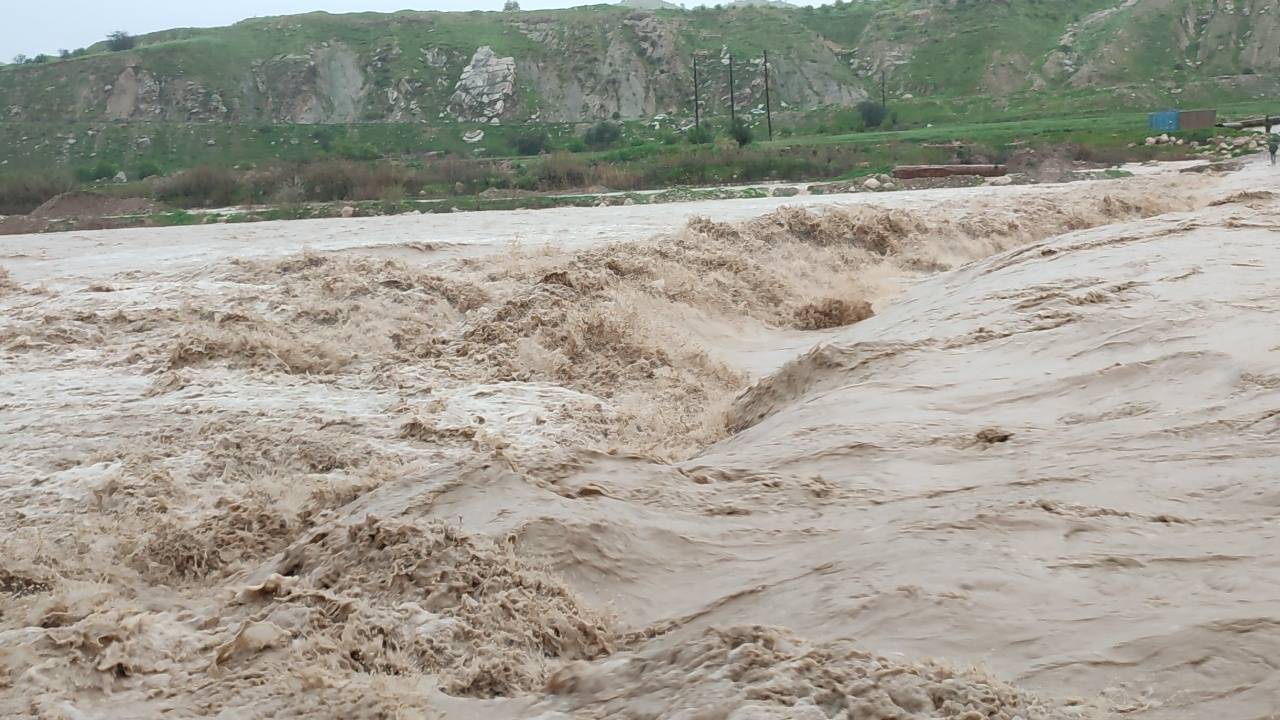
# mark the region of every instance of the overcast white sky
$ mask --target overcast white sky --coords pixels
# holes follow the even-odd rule
[[[39,53],[56,54],[59,49],[71,50],[91,44],[117,29],[137,34],[178,27],[207,27],[227,25],[251,17],[291,14],[322,10],[331,12],[394,11],[406,9],[427,10],[500,10],[504,0],[485,0],[469,2],[458,0],[270,0],[0,0],[5,7],[0,8],[0,61],[8,61],[16,54],[34,55]],[[591,4],[580,0],[519,0],[522,8],[528,10]],[[815,0],[794,3],[810,5],[822,4]],[[705,3],[685,0],[686,7]]]

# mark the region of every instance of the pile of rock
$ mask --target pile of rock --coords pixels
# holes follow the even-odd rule
[[[862,186],[863,190],[871,191],[892,190],[896,189],[895,181],[891,176],[884,174],[880,174],[869,177],[863,181]]]
[[[1231,156],[1256,153],[1265,150],[1267,145],[1266,136],[1260,135],[1240,136],[1233,137],[1217,136],[1213,137],[1200,149],[1202,153],[1208,155],[1217,154],[1223,156]]]
[[[1260,134],[1256,135],[1246,135],[1230,137],[1226,136],[1214,136],[1204,143],[1197,141],[1188,142],[1183,138],[1175,138],[1166,134],[1156,136],[1150,136],[1145,139],[1145,146],[1160,146],[1164,145],[1185,146],[1201,155],[1208,156],[1217,155],[1227,157],[1255,153],[1265,150],[1267,146],[1266,136]],[[1129,146],[1136,147],[1136,143]]]

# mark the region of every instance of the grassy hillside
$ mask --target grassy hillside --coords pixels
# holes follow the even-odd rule
[[[1142,134],[1142,113],[1156,108],[1210,106],[1228,112],[1280,111],[1267,102],[1280,94],[1280,8],[1271,0],[862,0],[812,8],[742,7],[643,10],[601,5],[561,11],[305,15],[249,20],[227,28],[171,30],[139,37],[131,50],[112,52],[103,42],[67,58],[0,67],[0,176],[54,169],[61,174],[48,188],[112,179],[121,170],[129,180],[206,165],[247,171],[322,161],[390,158],[417,165],[464,157],[484,163],[521,154],[519,139],[546,135],[538,147],[582,153],[584,129],[600,118],[618,118],[623,131],[612,152],[670,150],[693,120],[693,64],[698,64],[702,116],[724,135],[729,116],[728,56],[735,57],[735,105],[762,140],[765,135],[763,53],[770,52],[774,128],[780,144],[858,133],[862,143],[884,140],[868,129],[858,103],[885,93],[890,108],[883,129],[898,131],[896,148],[936,129],[954,140],[978,137],[978,124],[1023,123],[1058,118],[1094,118],[1116,129],[1101,144],[1127,144]]]
[[[779,104],[798,109],[851,105],[885,86],[894,97],[925,96],[935,99],[988,98],[998,102],[1016,94],[1127,89],[1147,103],[1177,104],[1183,87],[1213,81],[1216,96],[1242,101],[1273,90],[1280,70],[1280,10],[1269,0],[863,0],[813,8],[732,7],[717,9],[644,11],[603,5],[561,11],[307,15],[251,20],[227,28],[171,30],[140,37],[136,49],[112,53],[101,43],[81,57],[0,68],[0,112],[5,120],[36,122],[105,120],[263,123],[448,122],[459,118],[450,104],[457,81],[479,47],[490,46],[498,57],[514,58],[514,90],[499,114],[501,122],[588,120],[615,114],[630,118],[692,113],[692,54],[701,52],[707,110],[723,111],[727,102],[725,51],[739,58],[739,106],[752,107],[763,101],[759,59],[767,49],[774,60],[774,94]]]

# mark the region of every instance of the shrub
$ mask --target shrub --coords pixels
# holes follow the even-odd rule
[[[586,164],[569,153],[557,152],[546,157],[539,168],[537,175],[540,187],[544,189],[561,189],[577,187],[581,187],[586,184],[588,169]]]
[[[134,173],[137,179],[140,180],[163,174],[161,170],[155,163],[147,161],[143,161],[136,166]]]
[[[641,188],[644,183],[644,177],[639,171],[613,164],[602,163],[591,166],[589,173],[589,185],[600,185],[612,190],[633,190]]]
[[[715,137],[714,131],[710,125],[700,125],[690,129],[687,134],[687,139],[690,144],[699,145],[709,144],[713,142]]]
[[[0,214],[26,214],[56,195],[73,190],[76,186],[74,179],[66,171],[27,172],[11,172],[0,174]]]
[[[383,202],[385,209],[391,210],[397,207],[403,203],[405,199],[405,193],[404,186],[400,184],[394,184],[384,188],[379,199]]]
[[[487,185],[492,172],[488,166],[477,162],[455,157],[448,157],[426,164],[418,173],[414,181],[421,185],[426,184],[446,185],[456,194],[462,194]],[[457,190],[461,186],[461,193]]]
[[[82,168],[77,171],[78,178],[83,182],[94,182],[112,178],[119,172],[118,168],[111,163],[105,160],[101,160],[95,165],[90,167]]]
[[[107,37],[106,43],[109,50],[114,51],[123,51],[133,49],[136,44],[136,39],[125,31],[120,30],[110,33]]]
[[[380,159],[382,155],[373,145],[366,143],[360,143],[343,139],[334,144],[333,149],[336,154],[345,159],[352,160],[362,160],[367,161]]]
[[[315,130],[311,133],[311,137],[322,150],[329,151],[333,148],[334,133],[332,128],[322,127]],[[270,128],[267,129],[259,128],[259,132],[265,134],[269,134]]]
[[[621,139],[622,133],[621,128],[616,124],[606,121],[601,121],[588,130],[583,137],[587,146],[594,150],[605,149],[614,145]]]
[[[753,131],[747,122],[742,118],[737,118],[734,122],[730,132],[732,137],[737,143],[739,147],[749,145],[754,139]]]
[[[236,173],[228,169],[208,166],[198,166],[165,179],[155,185],[153,193],[156,199],[180,207],[215,207],[233,205],[242,194]]]
[[[858,110],[865,128],[880,127],[886,118],[887,112],[886,108],[881,104],[869,101],[864,101],[858,105]]]
[[[284,181],[271,193],[270,198],[273,203],[283,206],[296,206],[306,201],[306,187],[300,178],[295,177]]]
[[[339,200],[381,200],[393,189],[398,190],[402,198],[410,179],[402,168],[384,164],[370,165],[344,161],[327,161],[313,164],[304,168],[301,175],[308,199],[325,202]]]
[[[544,131],[530,131],[516,136],[512,141],[512,148],[518,155],[527,156],[539,155],[546,151],[550,144],[549,135]]]

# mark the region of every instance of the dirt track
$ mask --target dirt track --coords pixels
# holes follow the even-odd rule
[[[0,238],[0,458],[0,712],[19,717],[217,716],[650,718],[1077,717],[1262,717],[1280,710],[1280,571],[1273,553],[1278,497],[1268,483],[1277,450],[1277,201],[1267,168],[1254,164],[1229,176],[1171,174],[1076,185],[809,198],[811,211],[763,201],[127,231]]]

